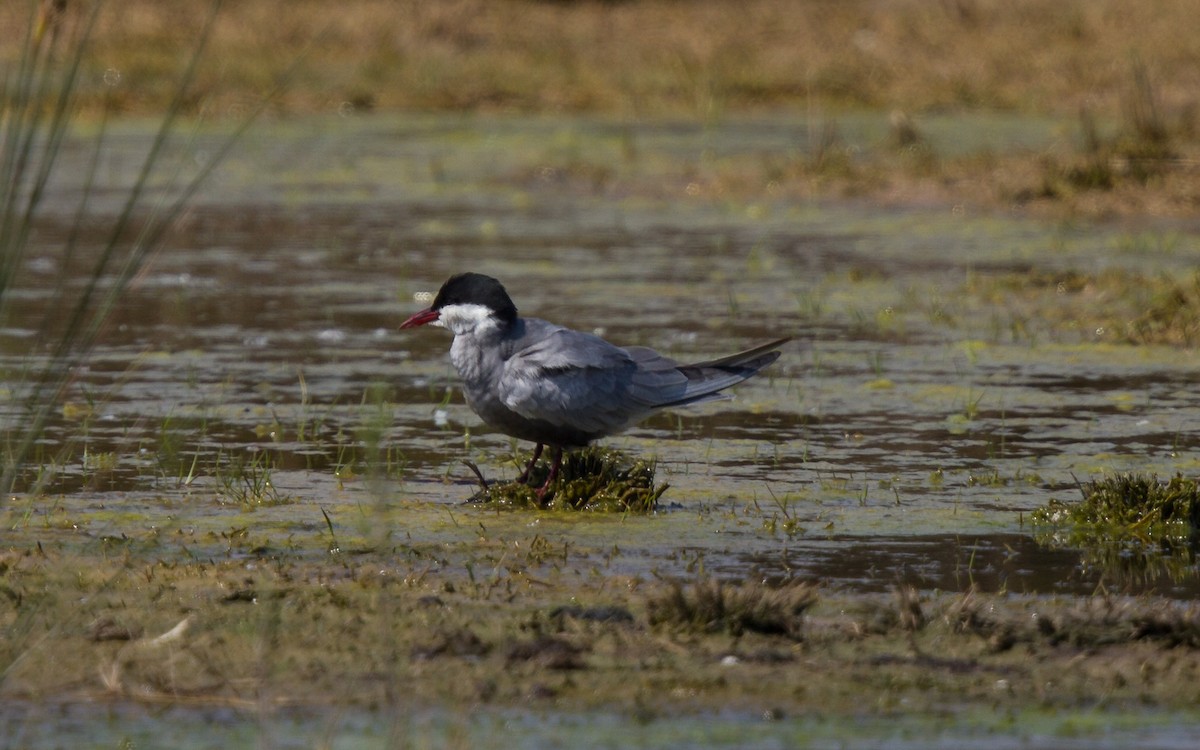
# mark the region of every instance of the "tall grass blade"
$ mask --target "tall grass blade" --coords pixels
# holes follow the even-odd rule
[[[192,198],[260,113],[278,95],[278,89],[260,102],[201,164],[191,177],[181,181],[179,169],[164,186],[153,189],[155,175],[161,171],[166,147],[176,133],[222,4],[215,0],[135,178],[107,230],[82,290],[73,293],[65,283],[65,275],[74,264],[83,226],[90,216],[98,166],[106,150],[107,115],[105,111],[83,182],[83,189],[61,252],[62,270],[39,339],[50,345],[32,347],[22,367],[18,413],[9,413],[2,429],[5,442],[0,491],[9,495],[17,486],[35,444],[41,438],[77,368],[86,361],[109,315],[147,262],[161,249],[164,237]],[[30,251],[30,239],[71,124],[84,61],[104,2],[100,0],[67,32],[67,12],[48,2],[33,5],[21,55],[12,72],[5,71],[0,106],[0,320],[8,320],[14,283]],[[50,478],[44,474],[25,490],[36,491]],[[142,221],[133,240],[126,239],[137,221]],[[59,310],[65,313],[62,324],[52,318]]]

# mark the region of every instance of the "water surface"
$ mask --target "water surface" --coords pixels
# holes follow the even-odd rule
[[[409,519],[486,512],[460,506],[474,482],[460,459],[473,459],[493,478],[515,474],[511,440],[488,431],[464,406],[448,362],[445,332],[396,328],[450,274],[471,269],[500,277],[523,312],[602,334],[616,343],[650,345],[682,360],[703,359],[784,334],[796,337],[771,371],[739,388],[735,400],[655,417],[609,444],[659,461],[660,477],[672,485],[654,518],[538,521],[543,529],[596,551],[618,542],[622,553],[607,563],[629,574],[676,575],[697,561],[727,577],[803,575],[839,589],[876,591],[906,579],[923,588],[1088,593],[1109,580],[1071,551],[1043,549],[1030,536],[1029,513],[1052,498],[1073,499],[1080,481],[1122,470],[1195,473],[1194,429],[1200,414],[1195,350],[1162,345],[1132,346],[1083,315],[1061,320],[1031,315],[1027,298],[988,281],[1116,271],[1147,275],[1188,273],[1200,252],[1195,226],[1086,226],[973,213],[958,206],[918,211],[775,197],[767,185],[742,195],[714,195],[704,177],[746,160],[802,152],[809,140],[803,126],[783,120],[703,126],[442,118],[352,119],[268,127],[243,143],[122,301],[41,448],[46,463],[63,450],[53,507],[120,507],[125,513],[82,529],[95,537],[237,519],[227,468],[259,461],[285,503],[268,509],[275,524],[313,532],[367,499]],[[83,285],[87,263],[63,267],[59,252],[79,187],[61,175],[0,343],[10,364],[18,367],[47,315],[55,284]],[[102,166],[99,211],[114,211],[146,136],[133,126],[118,132],[113,155]],[[1194,598],[1194,578],[1187,569],[1170,578],[1122,584]],[[1010,123],[986,131],[1019,144],[1049,135]],[[43,514],[46,500],[16,500],[9,511]],[[366,482],[368,453],[383,467],[386,484]],[[847,128],[847,139],[876,137],[866,125]],[[405,526],[410,535],[455,533]]]

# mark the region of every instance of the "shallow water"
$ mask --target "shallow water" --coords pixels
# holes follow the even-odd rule
[[[893,750],[936,748],[1004,750],[1008,748],[1114,750],[1133,746],[1157,750],[1183,750],[1194,747],[1196,738],[1178,714],[1141,714],[1137,716],[1101,711],[1035,717],[1014,728],[1011,719],[992,712],[972,717],[973,728],[955,727],[953,717],[865,719],[847,723],[820,716],[768,717],[721,713],[713,715],[637,722],[611,714],[566,715],[559,712],[509,711],[432,712],[416,717],[394,717],[390,723],[381,723],[375,715],[350,710],[329,717],[300,710],[273,711],[263,715],[226,708],[171,708],[156,710],[138,706],[64,704],[0,708],[0,736],[8,735],[24,748],[146,746],[192,749],[261,746],[284,748],[312,748],[317,737],[320,746],[345,750],[394,747],[463,746],[483,748],[641,747],[780,748],[886,748]],[[15,717],[12,732],[5,732],[6,713]]]
[[[736,198],[706,192],[704,177],[746,160],[803,150],[808,131],[788,121],[646,127],[582,121],[366,118],[269,127],[243,143],[121,303],[86,370],[79,373],[42,449],[44,461],[69,446],[53,495],[55,507],[125,506],[134,518],[192,524],[229,515],[229,465],[268,460],[272,485],[288,502],[270,510],[280,526],[322,527],[318,508],[348,507],[368,497],[400,514],[445,506],[468,516],[486,511],[456,506],[471,493],[467,457],[498,478],[515,472],[509,439],[488,432],[463,405],[447,362],[448,337],[436,330],[397,331],[397,324],[450,274],[469,268],[501,277],[523,312],[601,333],[617,343],[651,345],[681,359],[703,359],[782,334],[797,337],[767,375],[740,387],[735,400],[654,418],[609,444],[658,458],[660,476],[671,484],[661,511],[651,519],[539,520],[543,527],[597,549],[619,541],[622,555],[608,563],[628,573],[675,574],[698,561],[727,577],[803,575],[835,588],[875,591],[906,578],[923,588],[956,589],[970,584],[1030,593],[1089,592],[1112,579],[1070,551],[1042,549],[1030,536],[1028,513],[1052,498],[1077,498],[1077,482],[1115,471],[1196,472],[1193,430],[1200,412],[1194,349],[1127,345],[1083,319],[1041,320],[1030,316],[1019,297],[974,293],[981,278],[1115,269],[1171,275],[1191,268],[1200,252],[1197,227],[1053,225],[955,209],[908,210],[774,198],[767,188]],[[67,176],[55,186],[48,215],[0,343],[10,363],[19,364],[47,313],[55,283],[83,284],[84,264],[63,269],[58,252],[78,189]],[[129,125],[101,170],[101,197],[120,196],[146,135]],[[1191,570],[1120,585],[1190,598],[1200,593]],[[998,148],[1052,139],[1047,126],[999,123],[990,131]],[[388,485],[364,482],[363,443],[381,448]],[[882,137],[866,122],[845,127],[846,139]],[[94,535],[124,533],[123,520],[108,519]],[[44,503],[27,499],[9,510],[37,514]]]
[[[87,368],[78,373],[39,454],[60,471],[47,495],[10,500],[4,523],[38,528],[38,545],[146,546],[158,560],[217,552],[257,560],[280,551],[316,559],[378,532],[378,520],[410,545],[466,549],[479,539],[543,539],[580,575],[691,576],[700,568],[729,579],[802,577],[847,593],[891,591],[900,581],[928,591],[979,589],[1049,596],[1118,588],[1194,600],[1200,591],[1193,568],[1121,579],[1072,549],[1047,549],[1033,540],[1028,514],[1050,500],[1078,497],[1077,482],[1120,470],[1196,473],[1194,428],[1200,413],[1194,349],[1126,345],[1083,313],[1041,318],[1024,297],[988,288],[990,278],[1122,269],[1143,274],[1190,272],[1200,252],[1200,228],[1183,224],[1091,227],[973,214],[960,208],[908,210],[785,199],[766,186],[739,196],[712,191],[710,178],[743,162],[802,152],[809,139],[804,126],[785,120],[700,126],[630,125],[583,121],[367,118],[266,126],[244,142],[122,301]],[[461,504],[475,489],[462,458],[474,459],[492,478],[516,474],[511,440],[485,430],[463,404],[447,361],[448,337],[439,330],[397,331],[397,326],[445,277],[467,268],[500,276],[523,312],[699,360],[783,334],[797,338],[767,375],[743,385],[734,400],[654,418],[609,444],[658,459],[659,478],[671,484],[656,515],[625,517],[503,512]],[[1055,717],[893,716],[848,725],[822,717],[688,716],[643,722],[620,716],[509,711],[423,712],[390,728],[352,709],[304,715],[69,700],[59,706],[10,704],[0,711],[0,733],[28,747],[156,742],[197,747],[232,745],[374,747],[404,736],[417,745],[627,746],[1100,747],[1191,747],[1196,717],[1077,713]],[[62,267],[59,250],[79,192],[69,168],[52,188],[51,204],[0,339],[12,390],[59,283],[83,285],[86,266]],[[941,122],[929,132],[950,148],[1025,146],[1056,138],[1046,124]],[[98,209],[114,211],[147,137],[138,126],[123,126],[102,169]],[[842,127],[848,141],[886,137],[878,117]],[[444,551],[447,566],[473,564]]]

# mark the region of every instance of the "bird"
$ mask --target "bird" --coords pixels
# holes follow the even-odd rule
[[[532,459],[515,481],[524,484],[547,445],[554,452],[550,473],[535,494],[541,504],[560,470],[564,450],[581,449],[595,440],[622,432],[660,410],[728,398],[722,391],[755,375],[780,357],[780,349],[791,337],[778,338],[725,357],[683,365],[645,346],[618,347],[602,338],[533,317],[522,317],[500,280],[469,271],[451,276],[441,287],[430,306],[406,318],[400,330],[430,325],[447,329],[454,335],[449,356],[460,378],[468,406],[489,426],[512,437],[535,443]]]

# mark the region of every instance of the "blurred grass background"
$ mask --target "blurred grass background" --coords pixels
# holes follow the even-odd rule
[[[209,55],[179,106],[181,115],[240,120],[286,77],[286,90],[270,99],[275,118],[334,113],[443,113],[600,116],[622,120],[681,119],[707,123],[740,116],[796,116],[814,134],[806,159],[747,181],[801,194],[1029,208],[1055,215],[1116,216],[1192,216],[1200,207],[1200,41],[1195,0],[849,0],[345,0],[257,0],[224,3],[209,41]],[[198,36],[211,6],[185,0],[123,0],[101,13],[74,92],[79,116],[153,118],[171,105],[186,54]],[[1055,143],[1022,152],[1001,146],[965,154],[950,142],[928,138],[923,120],[982,113],[1062,121]],[[19,59],[23,22],[33,4],[49,16],[83,12],[92,0],[35,0],[0,4],[0,61],[8,69]],[[892,134],[886,143],[845,143],[838,118],[865,111],[889,119]]]
[[[1059,0],[553,0],[446,0],[437,2],[353,0],[335,4],[313,0],[224,2],[208,45],[207,59],[179,107],[183,116],[239,120],[288,80],[268,106],[276,118],[369,112],[602,117],[628,121],[673,119],[710,124],[737,117],[794,116],[812,131],[806,159],[748,180],[801,195],[862,196],[888,201],[1030,208],[1058,216],[1193,216],[1200,207],[1200,38],[1195,0]],[[170,105],[187,50],[194,44],[211,6],[182,0],[122,0],[101,14],[74,93],[79,116],[153,118]],[[980,114],[1062,122],[1056,141],[1030,151],[1002,144],[965,153],[950,140],[928,138],[926,121]],[[24,21],[33,3],[54,14],[79,14],[95,0],[33,0],[0,5],[0,57],[7,68],[19,59]],[[839,120],[871,112],[891,123],[887,142],[848,143],[839,129]]]
[[[334,111],[347,105],[362,109],[604,113],[625,116],[712,116],[724,113],[813,106],[894,109],[915,113],[963,108],[1074,115],[1085,108],[1103,118],[1119,116],[1134,66],[1146,70],[1168,119],[1194,133],[1200,82],[1200,38],[1195,0],[901,0],[648,0],[608,1],[495,0],[383,1],[258,0],[225,3],[210,44],[215,64],[204,70],[191,105],[215,113],[240,112],[245,101],[257,100],[308,45],[306,66],[276,105],[278,112],[294,114]],[[126,114],[155,113],[168,103],[187,42],[202,26],[209,5],[188,0],[125,0],[103,16],[86,65],[98,82],[105,71],[120,71],[124,85],[115,106]],[[0,53],[7,62],[17,56],[26,2],[0,3]],[[100,85],[79,94],[98,111],[105,93]],[[69,12],[78,0],[51,0]]]

